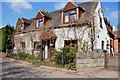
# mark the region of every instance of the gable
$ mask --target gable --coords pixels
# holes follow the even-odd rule
[[[69,2],[68,2],[66,6],[64,7],[63,11],[66,11],[72,9],[79,7],[73,3]]]
[[[40,11],[39,11],[36,16],[35,19],[37,19],[44,16]]]
[[[22,18],[19,18],[18,21],[18,23],[23,23],[24,22]]]

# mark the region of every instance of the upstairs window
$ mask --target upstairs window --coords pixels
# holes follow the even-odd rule
[[[40,18],[36,20],[36,27],[43,26],[43,18]]]
[[[100,13],[102,11],[98,11],[100,23],[100,26],[103,30],[102,23],[102,19]]]
[[[100,26],[103,30],[102,23],[102,18],[100,17],[99,16],[100,20]]]
[[[75,10],[71,10],[70,13],[70,22],[75,22],[76,20],[76,8]]]
[[[24,23],[19,23],[18,27],[18,31],[20,31],[24,30]]]
[[[64,21],[65,23],[69,22],[69,14],[67,10],[65,13],[64,11]]]
[[[77,14],[76,9],[72,9],[74,10],[71,10],[64,12],[64,23],[73,22],[75,22],[77,18]]]

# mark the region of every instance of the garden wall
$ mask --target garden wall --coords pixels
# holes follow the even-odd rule
[[[93,69],[99,67],[104,67],[104,53],[102,52],[96,52],[90,51],[92,52],[78,52],[76,55],[76,67],[77,71],[84,71],[89,69]]]

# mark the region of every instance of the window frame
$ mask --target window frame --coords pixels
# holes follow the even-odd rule
[[[77,19],[77,13],[76,9],[72,9],[74,10],[70,10],[70,20],[71,23],[76,21]],[[73,16],[76,15],[75,18],[76,16],[76,20],[71,21],[71,16]],[[72,11],[76,11],[73,13],[71,13]]]
[[[25,42],[20,42],[21,48],[24,49],[25,49]]]
[[[73,23],[77,21],[77,11],[76,9],[77,8],[66,11],[63,12],[64,16],[63,14],[63,20],[64,18],[63,23]],[[65,13],[68,12],[68,22],[65,21],[66,14],[65,16]],[[75,18],[76,16],[76,20],[72,21],[71,20],[71,16],[75,16],[74,15],[76,15]],[[71,14],[72,11],[76,11],[72,13]]]
[[[76,40],[64,40],[64,47],[68,46],[71,47],[78,47],[78,41]],[[68,45],[66,45],[66,42],[68,42]],[[73,43],[74,42],[76,43]]]
[[[37,27],[42,27],[43,25],[43,16],[42,18],[38,18],[36,21],[36,27],[39,28]],[[41,24],[42,24],[42,25],[41,26]]]
[[[40,41],[34,41],[34,48],[33,46],[34,50],[41,50],[38,48],[41,48],[41,44]]]
[[[69,15],[69,11],[65,11],[64,13],[64,23],[65,23],[69,23]],[[65,20],[66,20],[65,16],[66,18],[68,16],[68,21],[66,22]],[[66,12],[68,15],[66,15],[65,14]]]

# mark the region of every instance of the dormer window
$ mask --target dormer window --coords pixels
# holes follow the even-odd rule
[[[40,26],[43,26],[43,18],[40,18]]]
[[[65,13],[64,11],[64,21],[65,23],[69,22],[69,15],[67,14],[69,14],[67,10]]]
[[[76,10],[76,9],[72,10],[70,12],[70,22],[75,22],[77,17]]]
[[[36,20],[36,27],[38,27],[41,26],[39,27],[43,26],[43,18],[40,18]]]
[[[24,24],[22,23],[20,23],[18,27],[18,31],[20,31],[24,30]]]
[[[76,9],[72,9],[74,10],[65,11],[64,14],[64,23],[73,22],[75,22],[77,18],[77,14]]]

